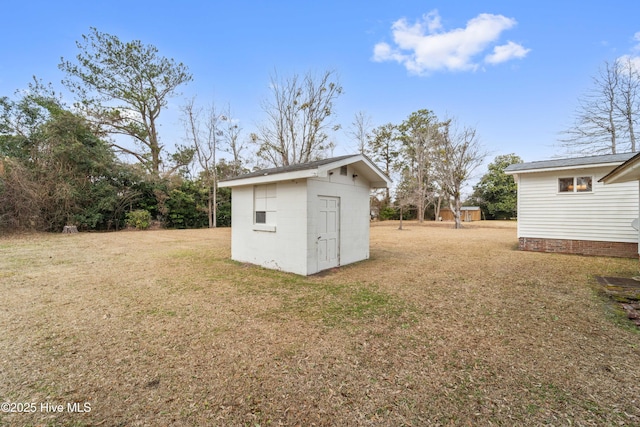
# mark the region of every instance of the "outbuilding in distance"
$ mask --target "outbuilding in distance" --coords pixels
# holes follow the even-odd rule
[[[461,206],[461,221],[468,222],[474,221],[478,221],[482,220],[482,213],[480,207],[476,206]],[[450,208],[442,208],[440,211],[440,220],[445,221],[455,221],[455,216],[453,210]]]
[[[369,259],[370,189],[387,188],[392,181],[372,161],[362,154],[336,157],[307,163],[257,171],[220,182],[218,186],[232,188],[232,223],[231,256],[233,260],[259,265],[268,268],[304,275],[310,275],[327,269]]]

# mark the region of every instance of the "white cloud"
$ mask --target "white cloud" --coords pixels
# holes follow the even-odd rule
[[[388,60],[394,60],[400,62],[408,61],[408,57],[399,53],[398,51],[394,51],[391,46],[386,43],[379,43],[374,46],[374,53],[373,60],[377,62],[382,62]]]
[[[640,51],[640,32],[636,32],[633,37],[633,40],[637,42],[638,42],[633,48],[634,51]]]
[[[492,54],[486,56],[485,62],[492,64],[497,64],[508,61],[515,58],[519,59],[523,58],[527,55],[530,50],[516,43],[510,41],[505,45],[503,45],[494,47]]]
[[[475,59],[499,39],[502,32],[516,25],[516,20],[499,15],[481,14],[467,22],[467,27],[444,31],[440,16],[435,9],[413,24],[409,24],[403,17],[392,24],[392,31],[395,47],[385,43],[379,43],[374,46],[373,60],[378,62],[395,61],[405,66],[410,72],[421,75],[440,70],[455,71],[476,70],[479,66]],[[512,42],[505,45],[496,47],[491,55],[487,56],[486,61],[493,64],[525,56],[530,50]]]
[[[624,66],[623,71],[628,72],[628,67],[630,67],[634,70],[636,71],[640,71],[640,56],[624,55],[616,59]]]
[[[437,10],[434,10],[424,16],[425,20],[427,23],[428,29],[430,33],[436,32],[442,28],[441,20]]]
[[[622,55],[615,60],[618,61],[626,67],[629,66],[636,71],[640,71],[640,32],[636,32],[633,36],[633,41],[639,42],[629,50],[633,53]]]

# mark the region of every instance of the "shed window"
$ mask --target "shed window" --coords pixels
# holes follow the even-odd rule
[[[275,225],[276,221],[277,202],[276,193],[276,184],[270,184],[266,185],[258,185],[254,187],[254,224],[268,224]]]
[[[345,176],[349,175],[348,174],[348,171],[347,166],[341,166],[340,169],[340,175]]]
[[[582,176],[580,177],[575,177],[559,178],[558,183],[559,181],[558,190],[561,193],[592,192],[592,188],[593,176]]]

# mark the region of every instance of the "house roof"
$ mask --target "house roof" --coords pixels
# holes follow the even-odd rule
[[[634,155],[626,161],[612,170],[611,172],[598,181],[606,184],[618,183],[639,180],[640,180],[640,153],[632,153]]]
[[[512,164],[505,169],[505,173],[510,174],[526,173],[546,171],[575,169],[585,167],[610,166],[613,164],[621,164],[632,157],[637,153],[623,153],[621,154],[614,154],[582,157],[558,159]]]
[[[367,157],[361,154],[353,154],[314,161],[310,162],[260,170],[219,182],[219,187],[231,187],[260,184],[281,181],[296,179],[303,179],[317,177],[327,177],[329,171],[336,168],[347,165],[353,165],[364,178],[368,179],[372,188],[386,188],[391,184],[391,180]]]

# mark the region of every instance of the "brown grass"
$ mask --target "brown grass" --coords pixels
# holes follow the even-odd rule
[[[63,235],[34,235],[0,239],[0,401],[38,404],[36,413],[0,413],[0,425],[144,426],[259,425],[640,425],[640,336],[597,291],[593,275],[637,276],[638,260],[519,252],[513,223],[476,224],[460,231],[446,225],[405,223],[405,231],[397,231],[397,223],[387,222],[371,226],[371,259],[307,279],[229,261],[230,229]],[[40,403],[65,404],[72,402],[90,403],[90,413],[48,413],[41,411]]]

